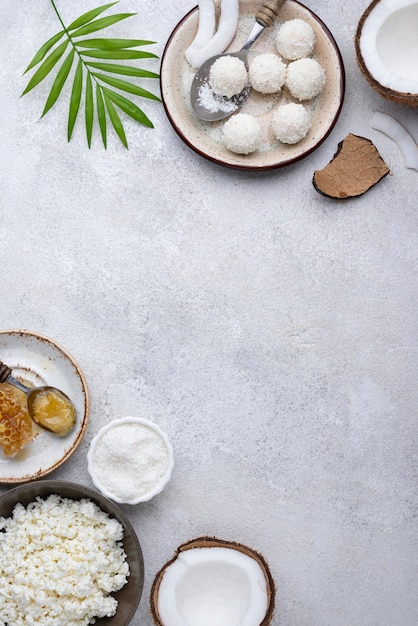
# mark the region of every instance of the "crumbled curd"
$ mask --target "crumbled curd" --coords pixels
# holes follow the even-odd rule
[[[123,528],[118,520],[111,518],[93,502],[87,499],[75,501],[52,495],[44,500],[40,498],[25,507],[21,504],[16,505],[10,518],[0,518],[0,623],[10,626],[84,626],[94,623],[96,618],[115,615],[118,601],[109,594],[124,587],[130,570],[122,544]]]

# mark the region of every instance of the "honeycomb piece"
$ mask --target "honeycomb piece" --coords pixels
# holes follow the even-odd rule
[[[11,385],[5,383],[0,385],[0,444],[6,457],[12,458],[34,438],[34,433],[33,422],[28,413],[26,403],[26,397],[21,393],[14,389]]]

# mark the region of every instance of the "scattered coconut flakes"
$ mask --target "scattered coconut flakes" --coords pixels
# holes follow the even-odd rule
[[[198,93],[198,103],[207,111],[213,113],[221,112],[226,113],[232,113],[238,109],[239,103],[233,100],[226,99],[214,93],[210,85],[205,81],[200,87]]]
[[[292,96],[300,101],[312,99],[322,91],[325,84],[326,77],[324,70],[318,61],[312,58],[303,58],[292,62],[287,66],[286,84]]]
[[[285,82],[286,76],[286,66],[283,62],[277,55],[268,53],[256,55],[249,67],[249,77],[252,88],[261,93],[268,94],[277,93],[281,89]]]
[[[372,117],[371,124],[372,128],[383,133],[395,142],[401,151],[405,161],[405,166],[410,169],[414,169],[418,171],[418,147],[413,137],[401,123],[390,115],[384,113],[379,111],[375,111]]]
[[[313,178],[313,186],[318,192],[325,196],[337,199],[343,199],[362,195],[372,187],[391,171],[381,157],[371,140],[350,133],[343,141],[338,144],[338,150],[329,164],[321,170],[315,171]]]
[[[313,52],[316,41],[315,33],[310,24],[299,18],[286,21],[279,28],[276,38],[276,46],[279,53],[284,58],[288,60],[296,60],[308,56]]]
[[[280,142],[287,144],[296,144],[304,138],[310,130],[311,124],[311,118],[307,110],[302,104],[290,103],[279,106],[274,112],[272,119],[272,129],[275,136]]]

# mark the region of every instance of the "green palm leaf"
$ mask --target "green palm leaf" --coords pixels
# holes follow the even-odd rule
[[[91,74],[88,72],[86,80],[86,87],[85,110],[85,116],[86,130],[87,140],[89,148],[91,147],[91,143],[93,127],[94,112],[93,91]]]
[[[122,123],[118,114],[114,106],[113,105],[111,97],[108,95],[107,91],[104,91],[104,99],[109,116],[111,122],[115,130],[123,144],[128,149],[128,144]]]
[[[156,43],[147,39],[114,38],[98,37],[78,39],[100,31],[136,14],[134,13],[119,13],[107,16],[100,16],[108,9],[118,3],[112,2],[86,12],[76,19],[67,28],[62,20],[54,0],[50,0],[61,26],[61,30],[41,46],[28,65],[26,72],[38,66],[21,95],[27,94],[47,77],[63,56],[69,45],[71,49],[61,64],[52,83],[41,117],[45,115],[54,105],[63,91],[64,85],[72,78],[72,82],[67,125],[67,139],[71,140],[83,97],[84,90],[84,115],[87,143],[91,148],[95,117],[97,119],[104,147],[107,148],[107,117],[124,146],[128,147],[126,136],[120,111],[146,127],[153,128],[153,124],[142,110],[131,100],[103,84],[128,93],[136,97],[161,102],[158,96],[131,81],[119,79],[115,74],[141,79],[158,79],[160,74],[130,65],[122,65],[114,61],[134,59],[158,59],[157,55],[137,48]],[[75,70],[73,69],[75,55],[79,58]],[[110,62],[93,61],[103,59]]]
[[[132,59],[149,58],[158,58],[156,54],[146,52],[131,50],[119,49],[121,50],[104,50],[80,51],[83,57],[88,57],[101,59],[122,60]]]
[[[95,9],[89,11],[85,13],[79,17],[68,26],[69,31],[79,28],[83,26],[97,17],[106,10],[111,7],[118,3],[117,1],[99,7]]]
[[[93,76],[114,87],[138,96],[150,99],[157,101],[161,101],[159,97],[144,89],[138,86],[127,81],[122,80],[111,76],[107,76],[102,74],[97,73],[93,73]]]
[[[62,30],[52,37],[46,42],[41,47],[35,55],[30,63],[27,67],[24,73],[26,73],[35,66],[41,61],[42,61],[45,56],[50,49],[61,39],[65,32],[66,31]]]
[[[53,84],[41,117],[43,117],[52,107],[55,103],[59,96],[61,92],[65,82],[68,76],[73,62],[75,52],[73,48],[64,61],[57,75]]]
[[[76,71],[72,90],[71,94],[68,121],[68,141],[70,141],[80,105],[81,100],[83,71],[82,61],[80,60],[78,63]]]
[[[120,94],[106,88],[103,88],[104,95],[119,107],[123,111],[128,115],[138,122],[150,128],[153,128],[153,124],[138,106]]]
[[[99,19],[89,23],[82,27],[74,31],[70,36],[75,37],[84,36],[93,33],[108,27],[131,16],[136,15],[133,13],[124,13],[122,14],[117,14]]]
[[[32,77],[22,94],[23,96],[30,91],[40,83],[49,73],[60,59],[64,53],[70,41],[66,40],[47,57]]]
[[[77,42],[77,46],[85,48],[94,48],[110,50],[137,47],[153,44],[154,42],[144,40],[126,39],[113,39],[97,38],[95,39],[82,40]]]
[[[96,100],[97,112],[101,134],[103,142],[105,149],[107,148],[107,128],[106,115],[103,97],[100,86],[96,83]]]
[[[136,77],[147,78],[159,79],[159,74],[131,66],[117,64],[94,62],[87,62],[86,65],[95,69],[98,69],[107,72]]]

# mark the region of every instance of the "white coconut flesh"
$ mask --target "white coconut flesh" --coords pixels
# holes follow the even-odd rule
[[[158,610],[163,626],[258,626],[265,618],[268,606],[268,597],[266,580],[262,569],[255,559],[235,549],[219,547],[208,547],[191,549],[180,552],[175,560],[166,568],[159,587],[158,598]]]
[[[409,0],[381,0],[371,11],[363,25],[360,41],[360,47],[364,62],[375,80],[385,87],[392,90],[405,93],[418,94],[418,2]]]

